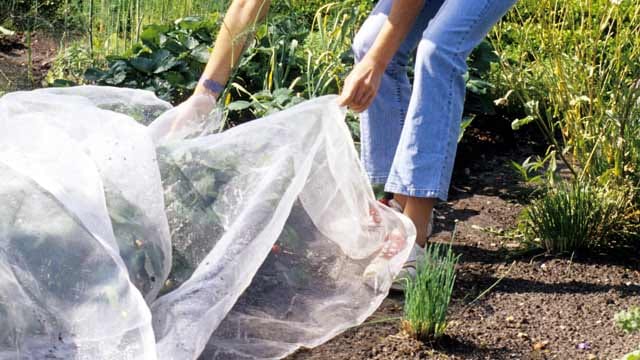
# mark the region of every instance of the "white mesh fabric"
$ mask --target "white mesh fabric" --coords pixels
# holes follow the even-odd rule
[[[47,353],[60,358],[127,359],[261,359],[282,358],[301,346],[313,347],[365,319],[379,306],[412,246],[416,231],[408,219],[377,204],[358,159],[343,116],[333,97],[323,97],[217,134],[220,118],[185,110],[185,105],[174,109],[145,91],[88,86],[8,94],[0,99],[0,321],[0,359],[35,358]],[[372,280],[362,274],[393,229],[406,237],[405,247]],[[176,118],[187,115],[180,128],[171,130]],[[370,208],[377,209],[381,222],[372,222]]]

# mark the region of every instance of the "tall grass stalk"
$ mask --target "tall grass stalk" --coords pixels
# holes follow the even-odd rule
[[[450,245],[432,244],[427,247],[424,260],[417,263],[417,274],[415,278],[408,281],[405,292],[404,318],[402,322],[403,330],[415,338],[422,340],[430,340],[438,338],[444,334],[447,326],[446,317],[456,276],[455,267],[459,259],[459,255],[455,255]]]
[[[307,60],[304,75],[306,79],[306,95],[311,98],[328,93],[330,89],[334,91],[339,91],[339,84],[341,84],[341,77],[349,70],[343,60],[345,53],[349,53],[351,43],[359,24],[363,21],[366,13],[361,2],[347,1],[342,3],[336,2],[327,4],[319,8],[314,17],[312,24],[312,31],[306,40],[305,53]]]
[[[98,52],[107,54],[123,53],[139,40],[140,34],[144,25],[155,23],[164,23],[180,18],[193,15],[208,16],[214,13],[224,12],[231,0],[88,0],[65,0],[62,13],[74,19],[73,24],[66,21],[67,16],[65,16],[65,36],[71,33],[86,32],[89,38],[88,42]]]

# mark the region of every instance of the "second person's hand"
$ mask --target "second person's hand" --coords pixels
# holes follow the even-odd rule
[[[377,94],[384,71],[383,65],[365,57],[362,61],[356,64],[346,79],[344,85],[343,89],[338,101],[341,106],[345,106],[356,112],[361,112],[367,109],[371,104]]]
[[[207,93],[196,93],[176,108],[176,116],[171,126],[170,133],[177,133],[186,130],[190,127],[205,126],[200,122],[208,120],[208,116],[216,106],[217,97],[215,95]]]

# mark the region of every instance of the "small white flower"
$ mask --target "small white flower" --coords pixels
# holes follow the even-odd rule
[[[620,5],[622,2],[622,0],[610,0],[611,3],[615,5]]]

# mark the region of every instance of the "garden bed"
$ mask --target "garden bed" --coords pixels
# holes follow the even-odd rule
[[[439,343],[425,344],[408,338],[400,333],[399,320],[387,320],[402,316],[403,294],[392,294],[368,321],[373,322],[353,329],[315,349],[299,351],[288,359],[550,359],[616,359],[640,346],[640,334],[624,335],[613,323],[614,314],[633,305],[640,305],[640,264],[637,259],[638,251],[613,251],[606,254],[548,257],[536,252],[523,254],[516,241],[499,235],[497,230],[513,228],[520,212],[528,200],[529,189],[520,182],[509,165],[510,160],[520,162],[533,153],[544,153],[544,140],[537,142],[515,137],[521,134],[510,131],[509,122],[495,119],[477,119],[468,130],[460,149],[449,202],[440,204],[437,209],[436,234],[431,241],[450,242],[456,219],[458,223],[454,249],[461,256],[446,336]],[[0,91],[31,88],[24,70],[27,59],[24,37],[16,36],[0,40]],[[35,35],[33,46],[35,87],[39,85],[55,55],[57,41]],[[472,304],[469,303],[495,284],[493,288]]]
[[[513,228],[529,191],[517,178],[509,165],[510,160],[520,161],[536,147],[530,141],[512,138],[507,132],[503,137],[490,130],[469,129],[469,135],[461,144],[449,202],[440,204],[437,209],[436,232],[431,241],[449,242],[455,223],[458,219],[454,250],[461,255],[449,318],[450,322],[445,338],[434,344],[426,344],[408,338],[400,333],[400,320],[383,320],[402,316],[403,294],[391,294],[380,309],[369,319],[370,323],[351,330],[315,349],[297,351],[289,360],[321,359],[616,359],[637,348],[640,343],[640,334],[626,335],[616,328],[613,319],[616,312],[640,304],[640,262],[625,251],[596,255],[578,255],[564,258],[543,256],[539,253],[523,253],[512,239],[500,236],[497,230]],[[473,304],[469,304],[500,279],[496,286]]]

